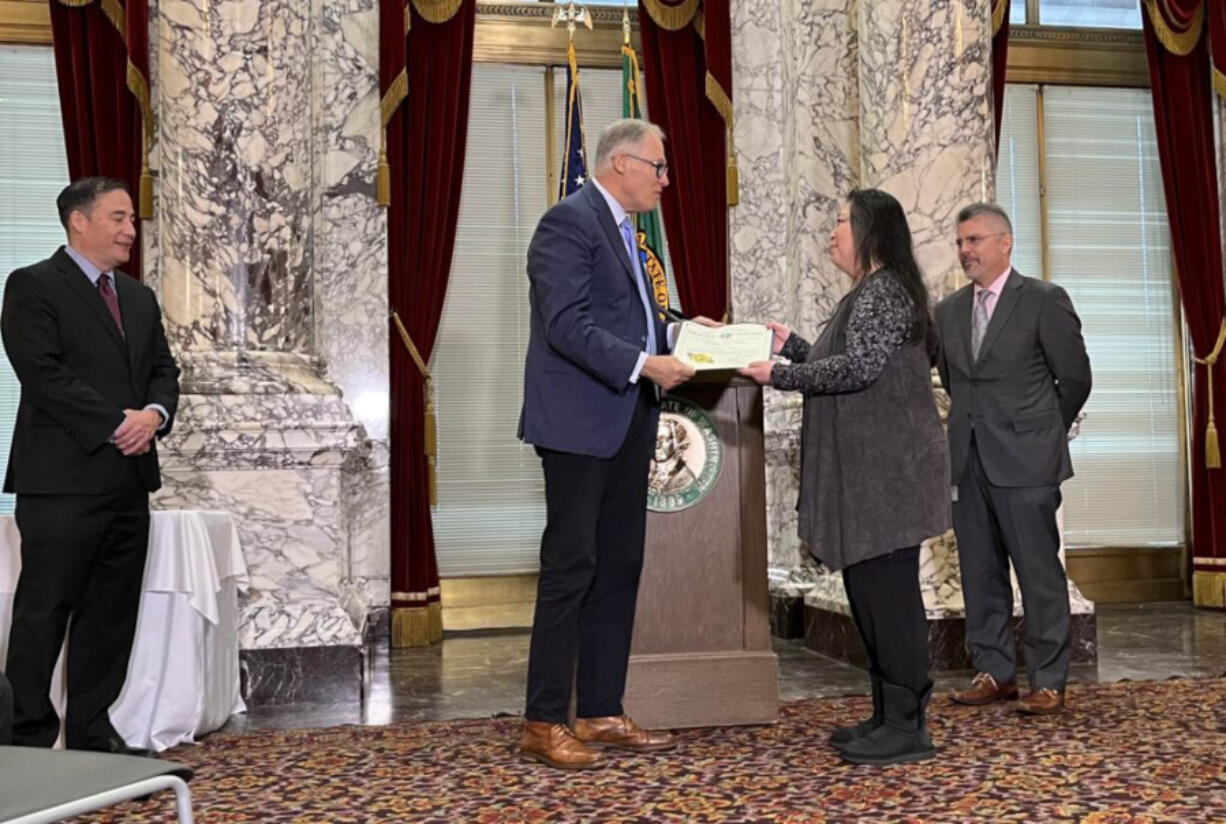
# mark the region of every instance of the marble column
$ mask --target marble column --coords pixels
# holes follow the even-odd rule
[[[847,278],[829,262],[825,244],[843,197],[858,183],[858,112],[854,20],[844,0],[742,0],[733,3],[733,61],[738,161],[741,171],[741,200],[729,217],[733,315],[740,320],[779,319],[811,339],[847,288]],[[800,397],[768,390],[766,396],[768,541],[772,588],[798,594],[797,585],[812,577],[813,567],[798,541],[795,513]]]
[[[909,219],[918,259],[934,299],[939,300],[965,283],[952,241],[958,209],[972,202],[993,200],[995,195],[990,0],[944,0],[923,4],[861,0],[859,70],[861,113],[862,185],[882,189],[898,198]]]
[[[155,507],[223,509],[236,515],[252,582],[240,629],[246,691],[254,703],[353,699],[360,693],[362,638],[370,596],[355,581],[355,551],[367,557],[386,523],[386,488],[380,485],[379,453],[362,424],[386,435],[386,295],[380,289],[385,234],[372,199],[378,119],[375,0],[301,3],[284,0],[159,0],[153,11],[158,164],[157,275],[170,341],[183,368],[181,405],[174,433],[166,441],[163,490],[155,498]],[[341,390],[373,393],[365,420],[356,419]]]

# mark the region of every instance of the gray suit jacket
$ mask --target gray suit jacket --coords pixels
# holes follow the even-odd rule
[[[1008,487],[1055,485],[1073,476],[1066,434],[1092,389],[1091,371],[1078,317],[1066,292],[1058,286],[1024,276],[1014,269],[1009,275],[988,326],[977,359],[971,357],[971,327],[973,284],[968,284],[937,305],[935,317],[944,347],[938,364],[941,380],[952,401],[948,422],[952,480],[956,485],[964,471],[973,432],[982,465],[992,485]]]

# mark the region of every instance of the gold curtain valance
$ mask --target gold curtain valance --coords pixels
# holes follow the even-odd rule
[[[642,0],[643,4],[651,18],[659,28],[671,31],[677,31],[691,23],[699,6],[699,0],[683,0],[676,4],[669,4],[660,0]]]
[[[419,15],[427,22],[433,24],[447,23],[459,10],[466,0],[412,0],[412,5]],[[406,32],[408,29],[408,22],[406,18]]]
[[[1198,2],[1185,28],[1179,29],[1172,23],[1176,18],[1172,11],[1172,0],[1142,0],[1159,42],[1170,52],[1178,56],[1185,56],[1195,48],[1203,32],[1205,19],[1206,3],[1202,0]]]

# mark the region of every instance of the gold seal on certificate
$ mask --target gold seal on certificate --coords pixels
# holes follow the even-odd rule
[[[759,324],[735,324],[713,328],[690,322],[683,322],[673,350],[674,356],[698,371],[739,369],[752,362],[769,360],[771,356],[772,333],[766,326]]]

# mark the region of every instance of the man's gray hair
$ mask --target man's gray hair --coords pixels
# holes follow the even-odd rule
[[[649,135],[664,141],[664,135],[660,127],[646,120],[631,118],[615,120],[603,130],[600,135],[595,156],[594,171],[598,173],[607,170],[614,154],[620,150],[638,146]]]
[[[965,207],[958,213],[957,220],[959,224],[985,214],[991,215],[1003,223],[1009,234],[1013,233],[1012,223],[1006,211],[998,205],[984,202],[978,202]]]

